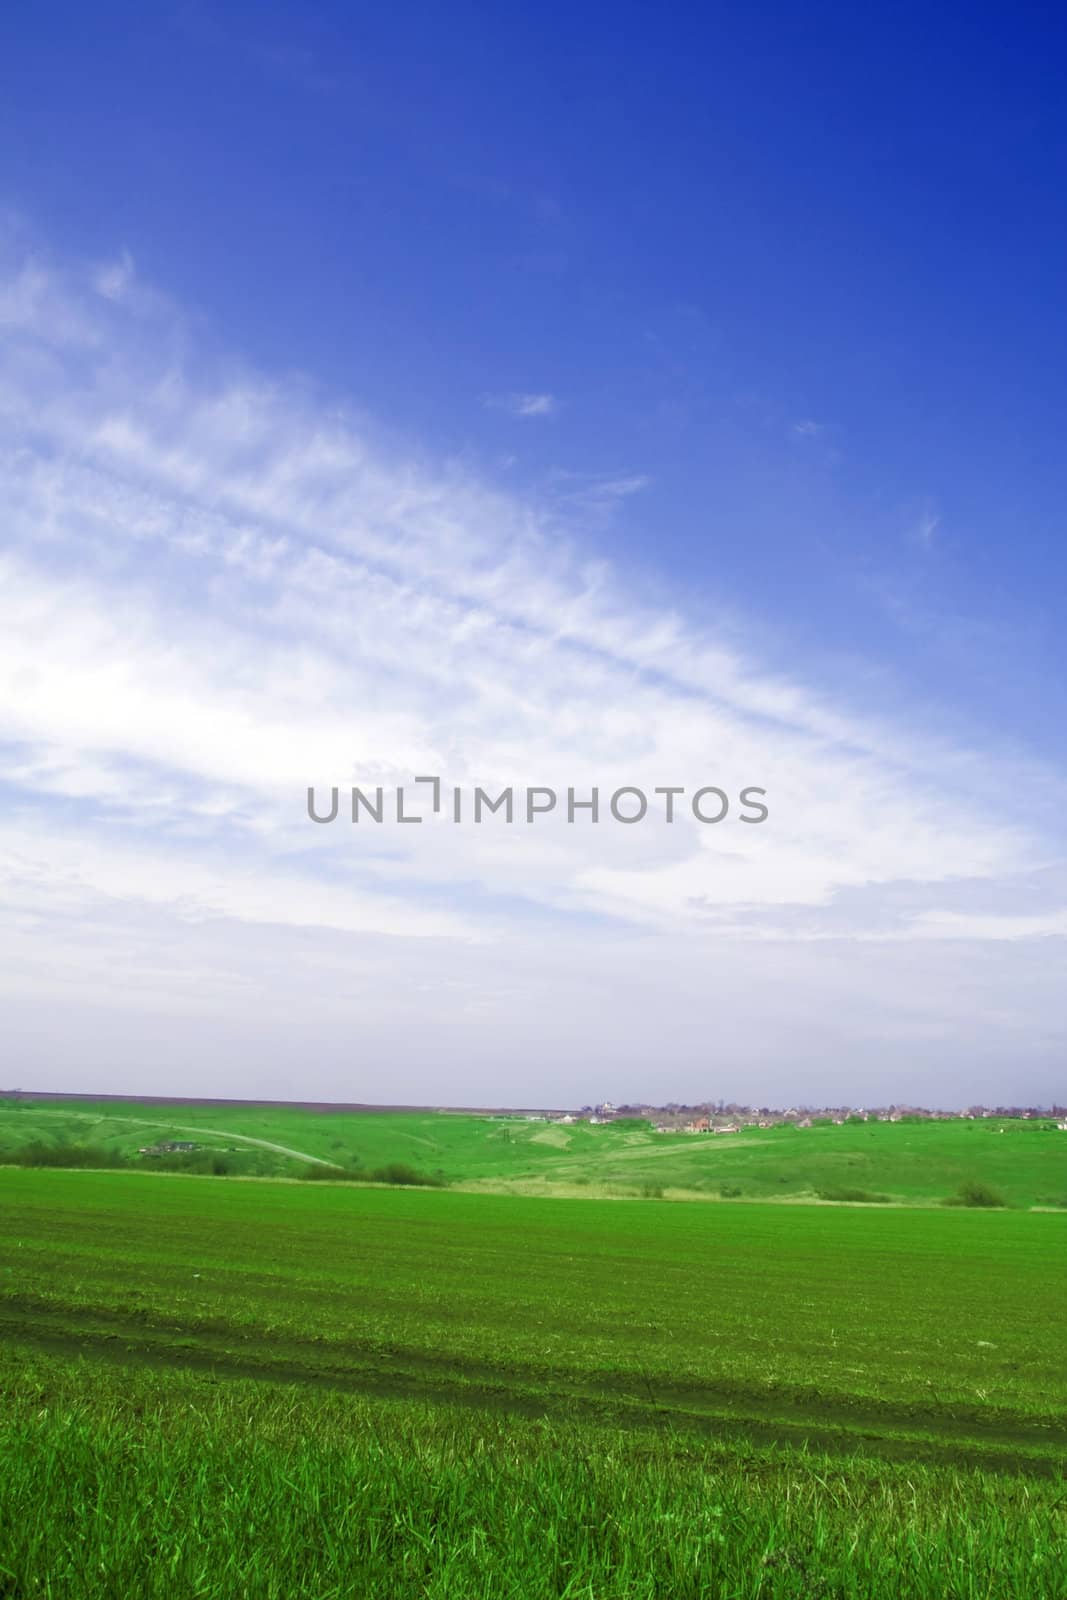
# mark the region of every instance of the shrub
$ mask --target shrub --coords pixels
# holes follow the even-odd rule
[[[891,1202],[891,1195],[867,1191],[861,1188],[839,1187],[829,1187],[816,1190],[818,1198],[828,1201],[849,1203],[882,1204]]]
[[[299,1177],[304,1181],[359,1182],[369,1182],[369,1174],[359,1168],[343,1168],[339,1166],[316,1164],[305,1166]]]
[[[29,1167],[80,1168],[118,1168],[128,1165],[128,1159],[120,1153],[101,1146],[76,1144],[63,1142],[51,1143],[38,1139],[11,1153],[11,1160],[17,1165]]]
[[[947,1205],[975,1208],[1005,1208],[1008,1203],[1000,1192],[985,1183],[974,1181],[962,1183],[956,1194],[946,1199],[943,1203]]]
[[[151,1170],[200,1175],[226,1176],[239,1170],[240,1163],[228,1158],[224,1153],[209,1148],[187,1152],[169,1152],[149,1157]]]
[[[648,1199],[662,1199],[664,1195],[664,1190],[662,1185],[650,1181],[644,1183],[639,1192],[642,1197]]]
[[[374,1170],[369,1174],[373,1181],[397,1185],[442,1187],[446,1184],[442,1175],[422,1173],[402,1162],[392,1162]]]
[[[743,1190],[738,1186],[722,1184],[719,1189],[720,1198],[737,1198],[742,1196]]]

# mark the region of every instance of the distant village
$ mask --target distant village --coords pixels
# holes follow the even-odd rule
[[[583,1106],[579,1112],[535,1111],[520,1113],[526,1120],[568,1125],[583,1122],[594,1126],[628,1119],[650,1124],[656,1132],[688,1134],[733,1134],[748,1128],[764,1129],[785,1125],[801,1128],[862,1122],[971,1121],[994,1118],[1053,1122],[1058,1130],[1067,1132],[1067,1106],[1038,1107],[973,1106],[963,1110],[936,1110],[910,1105],[862,1108],[848,1106],[822,1107],[757,1108],[721,1101],[689,1106],[671,1102],[664,1106],[616,1104],[606,1101],[594,1106]]]
[[[576,1110],[490,1106],[463,1106],[226,1099],[101,1093],[90,1095],[24,1089],[0,1089],[0,1101],[56,1103],[81,1098],[103,1103],[230,1108],[304,1110],[323,1114],[351,1112],[373,1114],[433,1111],[442,1114],[476,1115],[566,1125],[601,1125],[628,1120],[651,1126],[656,1132],[700,1135],[732,1134],[751,1128],[767,1129],[779,1126],[803,1128],[861,1122],[943,1122],[991,1119],[1033,1121],[1051,1129],[1067,1132],[1067,1105],[1055,1104],[1049,1107],[973,1105],[965,1109],[934,1109],[902,1103],[876,1107],[832,1106],[753,1107],[723,1100],[691,1104],[671,1102],[661,1105],[603,1102]],[[183,1154],[202,1148],[193,1142],[171,1140],[140,1148],[139,1154],[149,1157]]]

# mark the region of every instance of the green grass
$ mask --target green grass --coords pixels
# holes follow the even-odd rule
[[[1027,1212],[820,1207],[632,1205],[311,1184],[234,1184],[226,1179],[0,1168],[0,1597],[96,1600],[128,1594],[225,1600],[331,1596],[625,1600],[716,1595],[788,1600],[1052,1595],[1065,1592],[1063,1463],[1067,1454],[1065,1219]]]
[[[195,1138],[242,1175],[299,1175],[311,1160],[368,1172],[398,1163],[455,1185],[532,1192],[642,1195],[650,1185],[674,1197],[769,1199],[817,1199],[820,1193],[863,1192],[907,1204],[939,1204],[971,1184],[995,1189],[1010,1207],[1067,1206],[1067,1135],[1038,1122],[991,1119],[973,1122],[879,1123],[752,1129],[726,1136],[660,1135],[640,1126],[569,1126],[449,1113],[322,1113],[283,1107],[162,1106],[81,1101],[54,1103],[0,1101],[0,1162],[34,1140],[98,1145],[136,1159],[137,1147],[168,1138]]]
[[[431,1398],[546,1408],[580,1405],[590,1416],[726,1420],[735,1428],[831,1433],[847,1446],[857,1430],[952,1449],[1033,1449],[1060,1438],[1066,1391],[1067,1290],[1061,1267],[1067,1226],[1057,1214],[871,1208],[625,1205],[324,1185],[233,1185],[221,1179],[30,1171],[0,1168],[0,1327],[8,1336],[157,1360],[209,1360],[249,1375],[288,1376]]]
[[[328,1391],[148,1369],[110,1372],[37,1355],[17,1360],[0,1356],[0,1593],[12,1600],[47,1595],[52,1600],[313,1600],[662,1600],[875,1600],[965,1600],[1059,1596],[1067,1589],[1062,1489],[1054,1482],[917,1464],[895,1465],[687,1438],[684,1434],[506,1417],[493,1413],[341,1395]]]
[[[85,1600],[124,1595],[266,1600],[306,1596],[635,1600],[720,1596],[783,1600],[1051,1596],[1067,1592],[1062,1471],[1067,1452],[1067,1295],[1062,1268],[1067,1222],[1059,1215],[1007,1211],[616,1203],[308,1184],[235,1184],[225,1179],[2,1168],[0,1183],[0,1596]]]

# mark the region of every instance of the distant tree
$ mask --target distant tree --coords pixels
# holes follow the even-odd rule
[[[943,1204],[954,1206],[974,1208],[1002,1208],[1007,1206],[1007,1201],[1001,1193],[989,1185],[982,1182],[972,1180],[961,1184],[955,1195],[948,1198]]]
[[[74,1168],[115,1168],[127,1165],[127,1159],[120,1153],[102,1146],[73,1144],[62,1142],[54,1143],[38,1140],[30,1143],[12,1153],[12,1159],[17,1165],[31,1167]]]

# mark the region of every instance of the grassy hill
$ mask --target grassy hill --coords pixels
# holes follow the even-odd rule
[[[1067,1206],[1067,1136],[1046,1123],[994,1118],[981,1121],[872,1123],[745,1130],[735,1135],[660,1134],[635,1124],[570,1125],[446,1112],[327,1112],[300,1108],[9,1099],[0,1103],[0,1162],[9,1161],[29,1145],[93,1146],[139,1162],[138,1148],[168,1140],[192,1140],[234,1175],[299,1177],[312,1165],[371,1171],[396,1162],[456,1186],[526,1193],[632,1195],[662,1192],[668,1198],[792,1200],[876,1196],[898,1203],[937,1203],[971,1182],[992,1187],[1011,1207]]]

